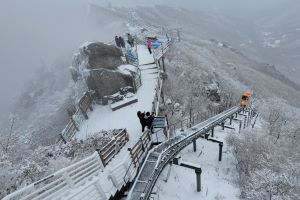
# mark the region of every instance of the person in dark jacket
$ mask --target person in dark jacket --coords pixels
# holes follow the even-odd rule
[[[120,36],[119,38],[120,46],[123,48],[125,48],[125,43],[124,39]]]
[[[115,36],[115,41],[116,45],[120,48],[121,47],[119,37],[117,36]]]
[[[137,115],[140,121],[142,127],[142,131],[143,133],[146,126],[145,112],[141,113],[143,112],[139,111],[138,110]]]
[[[128,33],[127,32],[128,42],[132,48],[133,46],[134,48],[134,40],[132,36]]]
[[[145,116],[146,121],[146,125],[148,129],[150,129],[152,133],[152,125],[154,118],[153,114],[151,115],[150,116],[150,112],[147,112]]]
[[[148,118],[148,127],[151,131],[153,134],[153,123],[155,115],[153,111],[150,116]]]

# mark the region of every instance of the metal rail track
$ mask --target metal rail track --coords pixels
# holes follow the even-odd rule
[[[195,140],[201,137],[210,130],[235,114],[241,112],[243,108],[236,106],[225,111],[211,118],[192,127],[181,134],[166,141],[151,150],[148,154],[145,161],[142,166],[141,170],[137,176],[132,188],[129,193],[127,200],[147,200],[150,196],[153,188],[159,176],[165,167],[169,162],[173,158],[184,148]]]

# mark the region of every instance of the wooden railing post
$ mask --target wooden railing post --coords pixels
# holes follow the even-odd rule
[[[138,139],[141,141],[139,141],[141,145],[141,147],[143,152],[145,152],[145,149],[142,138]]]
[[[88,116],[86,112],[81,108],[80,107],[81,112],[86,120],[88,119]]]
[[[62,140],[64,143],[65,145],[67,142],[63,135],[62,134],[61,132],[60,135],[60,136]]]
[[[100,152],[100,149],[96,149],[97,152],[99,156],[97,160],[99,161],[100,168],[102,169],[103,172],[105,166],[104,165],[104,161]]]

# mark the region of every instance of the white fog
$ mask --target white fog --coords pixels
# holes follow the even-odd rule
[[[300,200],[300,156],[299,152],[300,132],[300,55],[300,4],[298,0],[151,0],[0,0],[0,199],[7,200],[25,199],[144,200],[202,199],[207,200]]]

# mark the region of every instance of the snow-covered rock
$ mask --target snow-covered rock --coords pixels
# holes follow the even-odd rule
[[[168,105],[172,104],[172,100],[171,99],[167,99],[165,103]]]
[[[79,53],[74,54],[73,63],[74,66],[70,67],[70,70],[74,81],[76,81],[80,78],[76,77],[81,75],[81,79],[85,81],[87,85],[88,89],[95,91],[95,98],[100,99],[104,96],[111,95],[119,91],[119,89],[128,86],[133,86],[134,78],[133,78],[137,73],[137,67],[130,65],[122,65],[123,61],[121,57],[123,55],[120,49],[112,45],[108,45],[100,42],[88,42],[79,48]]]

